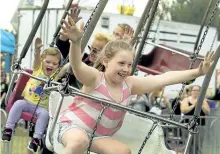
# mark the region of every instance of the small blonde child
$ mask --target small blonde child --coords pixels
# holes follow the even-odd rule
[[[69,38],[71,42],[70,53],[70,62],[73,72],[76,77],[83,85],[82,92],[105,99],[111,100],[113,102],[121,105],[128,106],[130,102],[130,96],[148,93],[165,86],[180,83],[194,79],[207,73],[211,66],[213,55],[213,53],[207,55],[199,68],[190,70],[180,71],[171,71],[160,75],[143,77],[134,76],[130,76],[134,59],[132,47],[127,42],[120,40],[109,42],[104,48],[96,66],[98,66],[99,70],[93,67],[88,66],[81,61],[81,40],[83,33],[83,24],[81,24],[80,29],[77,28],[73,20],[69,16],[70,24],[64,20],[65,27],[61,26],[63,30],[62,34]],[[61,154],[83,154],[87,149],[90,137],[96,123],[97,118],[102,110],[102,105],[92,100],[78,96],[77,96],[67,110],[63,111],[60,116],[58,122],[60,127],[58,141],[63,144],[65,147]],[[126,112],[111,107],[107,107],[97,128],[93,142],[90,150],[96,153],[114,154],[116,153],[125,154],[130,154],[131,152],[130,148],[123,143],[111,137],[115,133],[121,128]]]
[[[23,92],[24,99],[16,101],[12,107],[9,113],[5,128],[3,132],[2,139],[4,141],[11,141],[12,132],[15,126],[15,124],[20,118],[22,112],[30,112],[37,116],[37,119],[35,127],[35,131],[32,139],[27,148],[32,152],[36,152],[41,139],[43,135],[48,124],[49,116],[47,108],[48,108],[48,96],[43,94],[43,90],[44,84],[40,81],[30,78],[26,85],[26,86]],[[61,55],[59,50],[55,48],[48,48],[44,50],[41,55],[42,40],[38,37],[35,41],[35,48],[33,65],[32,67],[34,76],[46,79],[49,79],[55,72],[59,66],[61,62]],[[68,66],[65,66],[61,72],[56,78],[55,80],[62,76]],[[40,100],[39,106],[37,105],[39,101]]]

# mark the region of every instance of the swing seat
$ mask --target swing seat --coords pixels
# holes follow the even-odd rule
[[[24,89],[30,77],[25,75],[21,74],[17,81],[16,80],[16,84],[15,87],[10,96],[7,104],[6,111],[9,113],[13,105],[17,100],[22,99],[24,98],[21,96]],[[27,112],[23,112],[21,116],[21,120],[22,119],[26,121],[31,121],[32,115],[32,113]],[[24,71],[26,71],[28,73],[32,74],[32,70],[28,69],[24,69]],[[35,123],[37,119],[36,115],[33,120],[33,123]]]
[[[122,127],[113,137],[126,144],[131,148],[132,153],[138,153],[140,147],[150,129],[153,124],[154,123],[150,120],[136,116],[127,112],[126,116],[125,117],[124,122]],[[175,154],[175,152],[167,149],[165,145],[164,136],[163,131],[161,126],[158,126],[154,131],[151,136],[149,140],[147,142],[142,152],[142,153],[153,154]],[[54,132],[52,138],[52,144],[50,143],[49,138],[49,129],[47,130],[46,139],[46,145],[47,149],[55,153],[56,154],[61,154],[64,148],[62,144],[58,142],[59,126],[57,122],[54,129]],[[53,119],[57,101],[61,95],[57,92],[52,92],[50,96],[49,102],[50,108],[49,106],[50,120],[48,128],[50,128]],[[71,96],[67,96],[69,97],[64,97],[63,105],[61,109],[61,111],[65,109],[73,102],[73,97]],[[90,154],[96,154],[94,153],[90,152],[92,153]]]
[[[137,67],[139,70],[148,74],[157,75],[170,71],[185,70],[189,69],[190,63],[190,62],[189,58],[182,55],[176,53],[172,53],[172,52],[162,48],[158,47],[154,47],[151,52],[145,55],[142,55]],[[164,46],[178,51],[188,55],[190,56],[192,53],[187,51],[172,47],[171,46],[163,45]],[[199,65],[201,61],[200,59],[197,59],[194,64],[193,68],[197,68]],[[203,58],[205,57],[199,55],[198,57]]]

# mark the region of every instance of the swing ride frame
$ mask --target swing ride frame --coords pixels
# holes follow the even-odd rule
[[[68,85],[67,86],[68,82],[64,84],[36,77],[22,70],[20,66],[22,58],[24,58],[41,22],[47,7],[49,0],[45,0],[40,13],[28,38],[23,49],[19,59],[11,68],[13,73],[12,79],[9,85],[9,89],[6,98],[6,103],[9,97],[12,90],[13,84],[18,74],[22,74],[43,82],[47,84],[48,86],[44,88],[44,92],[49,92],[57,90],[62,94],[62,98],[66,95],[76,96],[76,95],[84,97],[101,102],[105,107],[112,107],[123,110],[129,111],[138,116],[146,118],[153,120],[153,119],[157,121],[155,123],[162,122],[189,130],[190,134],[189,135],[186,149],[184,153],[186,154],[189,148],[193,135],[193,134],[198,133],[197,125],[196,124],[201,110],[202,102],[203,98],[204,100],[204,95],[207,89],[210,79],[220,55],[220,45],[215,54],[214,59],[214,63],[212,67],[208,73],[205,77],[201,90],[195,111],[193,119],[190,121],[189,125],[185,125],[175,121],[171,119],[166,119],[159,116],[144,112],[142,112],[117,104],[115,104],[110,101],[99,98],[82,93],[77,89]],[[137,41],[138,36],[142,31],[143,33],[142,39],[138,47],[137,54],[135,58],[134,64],[132,72],[134,72],[143,49],[145,44],[146,43],[158,46],[152,42],[146,41],[150,28],[152,22],[154,18],[156,10],[160,0],[149,0],[144,11],[146,14],[142,16],[135,33],[134,37]],[[82,40],[82,49],[84,49],[87,43],[104,8],[107,3],[107,0],[101,0],[98,2],[104,2],[100,5],[103,7],[96,7],[98,13],[95,16],[95,9],[91,16],[90,21],[87,22],[87,34],[85,30],[84,36]],[[215,7],[210,19],[209,23],[201,41],[199,46],[196,45],[196,49],[197,53],[194,53],[192,57],[190,57],[192,60],[191,66],[193,62],[197,57],[203,43],[209,27],[214,16],[216,11],[216,7]],[[49,129],[49,134],[50,142],[53,133],[53,129],[56,123],[63,99],[60,99],[58,105],[57,109],[55,112],[55,117],[52,122],[52,126]],[[52,46],[54,43],[54,41],[60,29],[57,29],[55,33],[54,38],[51,44]],[[70,1],[65,12],[66,14],[61,18],[65,18],[70,7]],[[211,6],[211,1],[206,13],[208,13]],[[170,49],[171,51],[179,54],[180,53]],[[218,5],[220,0],[216,2],[217,7]],[[140,28],[144,26],[144,31]],[[143,21],[147,21],[146,25]],[[97,17],[92,19],[92,16]],[[204,24],[205,19],[204,17],[203,22]],[[53,87],[50,85],[57,85]],[[204,16],[207,18],[207,15]]]

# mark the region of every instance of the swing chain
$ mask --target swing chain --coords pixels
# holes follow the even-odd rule
[[[215,6],[211,15],[207,26],[204,33],[202,38],[198,47],[190,57],[191,62],[190,65],[189,69],[192,69],[197,58],[203,44],[206,36],[207,34],[213,19],[215,15],[218,8],[218,6],[220,2],[220,0],[218,0],[215,5]],[[174,119],[174,112],[176,109],[179,102],[181,96],[183,92],[185,87],[187,84],[187,82],[184,82],[180,92],[177,99],[176,99],[175,103],[171,112],[170,118],[171,120]]]
[[[159,21],[158,21],[155,31],[153,39],[152,37],[152,42],[155,43],[156,39],[156,37],[159,27],[161,21],[162,15],[163,17],[163,12],[162,12],[159,17]]]
[[[146,143],[152,134],[155,129],[158,125],[158,122],[160,121],[154,121],[154,122],[150,130],[144,140],[142,144],[140,149],[139,150],[138,154],[142,154],[141,153]]]
[[[161,0],[159,0],[157,8],[157,12],[156,10],[154,18],[152,21],[150,31],[149,31],[147,39],[151,39],[149,37],[151,33],[153,30],[153,26],[155,23],[156,18],[156,14],[160,12],[159,11],[158,6],[161,4]],[[160,19],[162,16],[160,13],[158,24],[156,25],[155,34],[154,32],[154,37],[152,37],[152,42],[155,42],[156,38],[156,34],[159,27]]]
[[[93,10],[89,18],[84,27],[84,33],[86,31],[88,27],[90,22],[91,22],[92,18],[98,7],[100,3],[100,1],[99,1],[96,6]]]
[[[101,103],[102,107],[103,107],[102,110],[101,110],[96,122],[95,126],[91,135],[90,142],[89,140],[89,145],[87,150],[87,154],[90,154],[91,151],[90,151],[92,144],[93,139],[95,135],[95,133],[98,127],[98,125],[100,122],[103,114],[107,106],[106,106]]]
[[[210,49],[210,51],[212,51],[214,44],[215,39],[216,39],[218,34],[218,30],[217,30],[213,39]],[[217,26],[218,27],[220,27],[220,21]]]
[[[214,42],[217,36],[218,32],[217,30],[216,32],[212,42],[210,49],[210,51],[212,51],[214,44]]]
[[[68,55],[62,63],[58,68],[53,76],[49,79],[48,84],[49,87],[50,85],[52,80],[54,80],[54,79],[57,75],[57,73],[58,75],[64,65],[68,62],[69,58],[69,53]],[[89,24],[90,23],[93,16],[100,3],[99,1],[98,3],[90,16],[87,22],[84,27],[84,34],[87,29]]]
[[[11,67],[11,72],[15,74],[19,73],[23,70],[22,69],[19,63],[19,62],[14,63]]]
[[[41,101],[43,97],[43,93],[44,95],[43,91],[40,93],[40,97],[35,108],[30,121],[29,130],[29,136],[32,137],[33,137],[34,132],[35,130],[34,131],[35,127],[34,129],[35,124],[33,122],[34,117],[37,109],[40,104]],[[43,89],[43,87],[41,88]]]
[[[193,56],[196,56],[193,58],[193,62],[191,62],[190,69],[193,67],[195,60],[196,62],[196,58],[197,58],[203,44],[206,36],[211,25],[213,19],[215,15],[218,8],[218,6],[220,2],[220,0],[218,0],[215,5],[214,9],[212,13],[207,26],[204,33],[199,45],[196,51],[195,51]]]
[[[64,96],[69,96],[70,93],[69,88],[69,84],[70,74],[68,73],[67,72],[65,76],[66,76],[63,80],[62,78],[62,82],[58,87],[58,89],[59,93],[63,95]]]
[[[188,129],[190,133],[195,134],[199,132],[198,119],[200,118],[198,116],[194,115],[192,119],[190,121],[188,125]]]
[[[150,15],[151,7],[146,14],[144,20],[142,24],[142,27],[138,35],[137,40],[135,40],[136,42],[134,46],[135,46],[135,49],[137,47],[138,43],[139,41],[140,43],[140,37],[141,39],[144,31],[144,29],[146,22]],[[151,6],[152,6],[154,1],[152,0],[151,1]]]

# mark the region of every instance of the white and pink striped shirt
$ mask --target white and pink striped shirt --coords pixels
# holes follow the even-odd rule
[[[69,106],[67,110],[66,110],[61,113],[59,121],[62,123],[73,123],[75,124],[89,133],[92,133],[96,123],[96,121],[103,107],[100,103],[97,103],[93,100],[78,96],[76,96],[73,103]],[[124,118],[126,111],[122,111],[111,107],[107,107],[104,112],[99,125],[98,124],[97,130],[95,134],[97,136],[111,136],[115,133],[121,128]],[[100,83],[90,94],[91,95],[101,98],[109,100],[113,102],[114,102],[106,86],[105,81],[104,72]],[[131,94],[130,89],[126,83],[125,80],[122,84],[121,89],[121,100],[120,105],[128,106]]]

